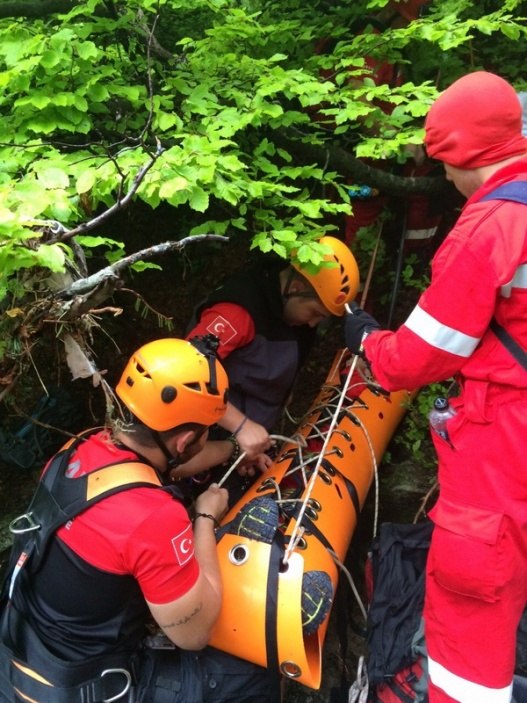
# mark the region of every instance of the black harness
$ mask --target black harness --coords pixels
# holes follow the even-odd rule
[[[54,655],[43,645],[23,614],[16,609],[13,603],[13,595],[19,586],[21,570],[30,575],[36,573],[46,554],[47,547],[58,529],[91,506],[109,496],[130,488],[149,487],[170,491],[175,498],[180,498],[177,489],[162,486],[160,478],[154,468],[139,461],[121,462],[105,466],[75,479],[66,478],[66,471],[70,459],[81,442],[97,430],[92,430],[69,443],[54,457],[41,479],[27,512],[13,521],[10,526],[14,539],[7,575],[2,588],[1,599],[2,611],[0,627],[0,690],[11,702],[32,700],[41,703],[106,703],[117,701],[124,703],[130,700],[134,677],[132,656],[129,651],[115,653],[75,662],[68,662]]]

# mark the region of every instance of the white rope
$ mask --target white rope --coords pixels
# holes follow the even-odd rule
[[[306,441],[304,437],[296,435],[292,438],[286,437],[279,435],[270,435],[271,439],[283,440],[283,441],[295,444],[299,447],[306,446]],[[231,474],[239,465],[246,455],[246,452],[242,452],[236,460],[229,468],[217,484],[219,488],[224,484],[226,480]]]
[[[333,416],[322,448],[312,474],[308,482],[307,491],[304,501],[297,517],[290,541],[283,558],[283,563],[287,564],[291,554],[297,544],[299,539],[297,537],[304,514],[318,475],[319,470],[331,434],[337,422],[338,415],[345,399],[347,390],[357,362],[358,357],[355,357],[343,387],[336,410]]]
[[[220,487],[224,484],[226,480],[230,475],[238,466],[242,460],[246,456],[246,452],[242,452],[236,460],[230,467],[223,476],[218,483],[218,487]]]
[[[340,562],[336,554],[333,550],[329,549],[328,548],[328,552],[332,557],[336,564],[346,576],[365,622],[366,624],[367,618],[367,612],[365,607],[361,599],[353,579],[349,571],[342,562]]]
[[[304,530],[300,525],[309,502],[320,467],[323,458],[335,454],[336,450],[326,451],[330,436],[334,430],[347,393],[350,389],[363,384],[357,383],[351,384],[351,379],[354,374],[359,356],[354,356],[343,387],[324,386],[338,394],[338,403],[330,402],[316,406],[310,412],[310,416],[318,411],[333,410],[330,426],[324,434],[316,423],[307,422],[302,426],[309,427],[323,442],[322,449],[316,457],[312,457],[302,460],[302,449],[307,446],[306,438],[302,435],[295,435],[291,437],[276,434],[270,435],[271,439],[293,444],[298,447],[300,462],[292,469],[286,472],[284,478],[298,471],[302,471],[304,490],[307,486],[307,492],[304,498],[298,501],[302,503],[290,541],[283,558],[283,563],[287,564],[291,554],[297,545]],[[374,518],[373,537],[377,535],[379,507],[379,486],[378,467],[371,439],[363,423],[354,411],[352,414],[364,433],[372,459],[375,487]],[[244,451],[229,468],[217,484],[220,488],[247,455]],[[304,469],[315,461],[313,472],[308,480]],[[273,481],[277,494],[278,502],[282,502],[280,489],[277,483]],[[339,368],[346,352],[344,349],[335,368]],[[367,385],[372,385],[358,369],[359,373]],[[318,422],[327,422],[326,418],[319,418]],[[360,408],[367,409],[367,404],[361,404]],[[352,411],[346,408],[347,413]]]

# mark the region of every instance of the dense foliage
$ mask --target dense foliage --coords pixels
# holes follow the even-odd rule
[[[423,118],[438,91],[467,71],[483,68],[497,71],[522,87],[521,51],[526,28],[521,1],[437,0],[423,19],[382,34],[352,32],[365,15],[381,11],[387,0],[341,0],[336,3],[320,2],[233,0],[36,0],[30,3],[0,1],[0,303],[3,313],[0,359],[4,358],[0,382],[7,386],[23,368],[24,340],[31,340],[43,319],[60,320],[72,297],[71,282],[83,276],[83,252],[103,246],[110,264],[124,257],[127,245],[112,234],[110,214],[135,198],[155,209],[162,201],[186,213],[173,233],[173,241],[200,234],[246,233],[253,247],[317,264],[321,257],[320,248],[309,243],[334,227],[332,215],[350,210],[347,182],[356,175],[374,185],[379,178],[387,188],[423,188],[419,180],[403,186],[387,172],[368,172],[356,157],[385,157],[401,162],[406,159],[405,145],[421,143]],[[376,86],[364,62],[365,55],[406,65],[408,79],[401,87]],[[147,261],[149,242],[145,233],[145,253],[128,261],[137,267]],[[383,100],[397,106],[389,116],[379,108]],[[323,51],[317,50],[320,40],[330,38]],[[79,318],[89,310],[89,303],[79,310]]]

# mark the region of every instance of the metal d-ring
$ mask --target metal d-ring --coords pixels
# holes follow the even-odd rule
[[[109,698],[102,699],[102,703],[111,703],[120,699],[127,694],[130,690],[132,681],[130,673],[125,669],[119,668],[114,669],[110,669],[104,670],[101,674],[101,679],[107,675],[112,674],[119,674],[125,676],[125,682],[123,690],[119,693]]]
[[[13,519],[9,525],[9,531],[13,534],[23,534],[41,529],[41,525],[36,523],[31,512],[19,516]],[[17,524],[21,522],[25,520],[27,525],[23,527],[22,526],[18,527]]]

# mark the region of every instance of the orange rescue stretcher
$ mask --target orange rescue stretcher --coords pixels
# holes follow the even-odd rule
[[[303,578],[307,571],[325,572],[331,581],[333,596],[337,588],[339,573],[336,560],[343,562],[377,467],[412,395],[407,391],[385,394],[374,384],[366,384],[361,376],[360,388],[350,384],[346,394],[341,401],[345,376],[342,371],[350,356],[346,350],[337,353],[330,371],[319,393],[294,436],[283,445],[272,465],[262,474],[224,518],[218,534],[218,550],[224,593],[222,610],[210,644],[226,652],[263,666],[278,667],[282,675],[314,689],[320,688],[322,651],[332,604],[327,604],[327,614],[318,629],[307,636],[303,630],[301,601]],[[262,496],[272,498],[280,508],[280,527],[271,543],[228,530],[253,500]],[[316,458],[302,468],[295,468],[309,460],[309,445],[318,444]],[[333,421],[340,400],[340,410]],[[320,456],[322,439],[324,454]]]

